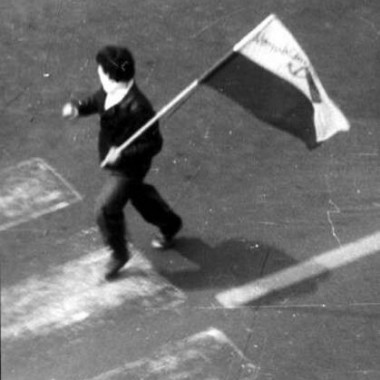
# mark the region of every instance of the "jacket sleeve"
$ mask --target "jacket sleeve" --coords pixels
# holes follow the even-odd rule
[[[157,127],[153,125],[152,130],[144,132],[144,134],[140,136],[128,147],[122,153],[123,157],[128,158],[140,159],[146,157],[153,157],[161,151],[163,143],[162,137]]]
[[[77,108],[80,117],[81,116],[88,116],[100,112],[101,103],[103,98],[103,102],[104,102],[102,90],[99,90],[90,96],[81,100],[74,100],[73,103]]]
[[[137,159],[150,158],[159,153],[162,149],[163,141],[159,128],[159,124],[158,121],[141,135],[129,146],[121,154],[127,159]],[[146,107],[142,104],[132,104],[132,116],[133,130],[135,132],[145,125],[150,119],[154,117],[155,113],[150,107]]]

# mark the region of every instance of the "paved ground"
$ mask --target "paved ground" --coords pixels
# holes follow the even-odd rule
[[[0,6],[1,91],[2,123],[0,131],[2,336],[1,359],[3,380],[141,379],[335,379],[376,379],[380,378],[379,227],[380,223],[379,158],[380,85],[378,80],[380,24],[380,7],[376,0],[283,1],[153,1],[3,0]],[[185,227],[175,248],[165,253],[153,252],[148,245],[154,229],[144,223],[131,207],[127,209],[135,256],[120,280],[110,285],[101,280],[106,255],[94,226],[93,203],[104,178],[96,160],[97,118],[68,123],[59,118],[62,104],[72,96],[83,94],[97,87],[93,57],[98,48],[107,42],[127,44],[136,54],[139,82],[158,109],[209,67],[267,15],[276,12],[308,54],[329,94],[341,106],[352,126],[350,133],[338,135],[311,152],[298,140],[263,123],[245,109],[210,88],[202,88],[161,127],[167,142],[149,177],[184,218]],[[231,309],[219,301],[228,290],[250,284],[280,288],[276,292]],[[304,280],[285,287],[287,280],[298,277],[297,271],[307,275]],[[40,208],[30,201],[40,199]]]

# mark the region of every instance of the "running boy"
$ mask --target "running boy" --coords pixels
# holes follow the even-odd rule
[[[152,247],[160,249],[168,247],[183,225],[181,219],[162,198],[154,187],[144,182],[145,177],[150,169],[153,157],[159,153],[164,143],[157,122],[122,152],[117,154],[115,148],[119,146],[155,115],[152,105],[135,83],[135,62],[131,53],[126,47],[112,46],[105,46],[96,54],[96,59],[101,88],[88,98],[79,101],[74,100],[64,105],[62,112],[63,117],[70,119],[99,113],[100,119],[100,129],[98,141],[98,147],[100,163],[107,157],[107,167],[108,177],[101,191],[96,203],[96,219],[104,242],[111,250],[112,254],[107,266],[105,276],[108,281],[114,279],[130,257],[128,249],[124,208],[129,200],[146,221],[158,227],[160,235],[152,241]]]

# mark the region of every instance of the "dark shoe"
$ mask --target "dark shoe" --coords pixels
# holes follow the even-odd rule
[[[160,250],[162,250],[170,248],[174,243],[174,238],[182,228],[182,222],[180,218],[179,221],[175,229],[170,232],[170,234],[166,234],[160,233],[156,235],[153,239],[151,243],[152,248]]]
[[[106,271],[105,278],[108,281],[110,281],[116,278],[117,278],[119,272],[122,268],[127,262],[128,260],[127,258],[123,259],[119,259],[111,258],[109,262],[106,267]]]

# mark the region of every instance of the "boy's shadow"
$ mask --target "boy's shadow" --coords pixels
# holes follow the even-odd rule
[[[195,290],[209,288],[217,289],[219,291],[243,285],[297,264],[296,260],[278,249],[258,241],[228,240],[214,247],[209,246],[201,240],[196,238],[179,238],[173,249],[186,259],[192,263],[192,267],[174,271],[164,265],[155,266],[158,272],[175,286],[184,290]],[[318,281],[326,278],[327,272],[322,275],[302,281],[284,289],[272,293],[257,302],[268,304],[280,302],[287,298],[316,292]]]

